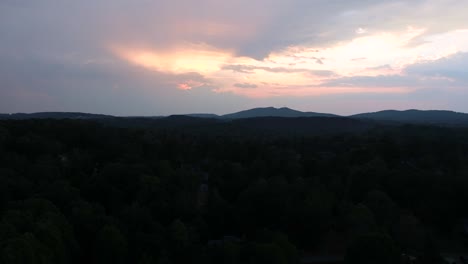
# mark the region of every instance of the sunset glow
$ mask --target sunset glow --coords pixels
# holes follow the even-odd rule
[[[10,1],[0,3],[0,33],[3,37],[0,46],[0,72],[4,111],[20,110],[19,105],[38,110],[34,105],[81,108],[77,100],[99,107],[115,109],[107,98],[122,102],[132,99],[139,106],[145,105],[145,112],[179,110],[173,102],[181,102],[187,111],[210,111],[225,111],[260,104],[308,108],[318,104],[326,106],[325,100],[330,100],[330,106],[351,101],[370,111],[376,104],[367,102],[372,98],[388,105],[401,106],[403,101],[417,105],[431,105],[435,108],[455,108],[468,110],[460,98],[468,94],[468,72],[468,25],[465,19],[468,7],[465,3],[433,0],[411,2],[377,1],[370,3],[359,1],[343,1],[336,5],[326,1],[291,1],[259,0],[254,3],[244,0],[219,3],[211,0],[191,1],[107,1],[94,5],[87,0],[68,6],[52,5],[53,0],[48,0],[43,5],[15,4]],[[91,100],[83,96],[82,88],[97,93]],[[32,99],[24,94],[37,94],[37,102],[25,104]],[[89,103],[98,99],[103,103]],[[46,32],[44,36],[36,32]]]
[[[184,48],[167,51],[158,51],[139,49],[113,48],[116,55],[125,60],[136,65],[158,71],[174,73],[197,72],[207,74],[215,72],[232,56],[228,53],[224,53],[220,51],[210,50],[202,46],[203,47]]]
[[[422,35],[426,30],[409,27],[403,31],[394,33],[382,32],[372,34],[362,30],[357,30],[356,37],[348,42],[343,42],[328,48],[301,46],[291,46],[279,51],[273,52],[265,59],[261,60],[237,56],[231,51],[223,51],[207,45],[194,45],[184,48],[161,51],[133,48],[112,48],[117,57],[133,65],[143,67],[154,71],[181,74],[195,72],[204,76],[217,87],[211,90],[216,93],[232,93],[251,98],[262,98],[288,96],[315,96],[339,94],[374,93],[378,94],[393,93],[410,93],[418,88],[407,86],[386,84],[385,87],[372,86],[364,87],[350,83],[340,83],[341,78],[360,77],[405,76],[404,68],[409,65],[420,62],[434,61],[452,55],[461,50],[451,45],[442,45],[443,39],[439,39],[416,46],[412,46],[411,42]],[[188,90],[199,87],[203,87],[206,83],[191,80],[176,84],[177,89]],[[449,36],[457,37],[463,42],[468,38],[467,30],[453,31]],[[337,82],[337,85],[329,85],[328,82]],[[445,46],[435,50],[434,46]]]

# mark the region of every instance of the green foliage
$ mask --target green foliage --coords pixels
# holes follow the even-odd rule
[[[0,246],[3,247],[5,242],[12,238],[13,238],[18,235],[18,234],[14,225],[10,223],[5,221],[1,221],[0,224]]]
[[[169,230],[170,230],[170,238],[178,247],[187,245],[189,239],[188,235],[188,231],[186,226],[181,220],[177,219],[171,223]]]
[[[466,207],[468,203],[468,134],[466,129],[410,126],[379,127],[362,134],[323,134],[319,137],[306,134],[292,134],[287,126],[280,129],[286,133],[262,135],[240,129],[224,134],[202,133],[203,128],[189,126],[179,129],[113,127],[82,120],[26,120],[22,121],[1,121],[0,127],[0,263],[298,263],[302,252],[314,251],[326,254],[343,254],[342,248],[349,241],[348,260],[369,262],[365,258],[384,264],[383,258],[393,259],[399,250],[419,256],[429,263],[439,262],[436,239],[425,239],[429,230],[448,237],[461,220],[468,218]],[[329,233],[336,234],[333,241],[329,241]],[[245,124],[256,121],[238,121]]]
[[[31,199],[20,202],[10,203],[10,209],[6,211],[3,217],[0,234],[2,241],[7,241],[2,245],[4,252],[5,258],[5,263],[15,263],[23,261],[26,263],[36,263],[33,261],[38,261],[38,263],[69,263],[77,250],[77,246],[73,232],[72,227],[58,209],[58,208],[49,201],[42,199]],[[20,252],[24,251],[24,255]]]
[[[403,250],[408,253],[416,254],[423,251],[425,242],[426,232],[422,224],[414,215],[408,214],[401,214],[399,220],[399,222],[394,231],[396,239],[399,243],[402,249]]]
[[[239,263],[240,257],[240,253],[241,249],[239,245],[235,243],[228,242],[224,242],[226,243],[223,243],[223,256],[222,263],[230,264],[234,264]]]
[[[423,253],[421,257],[421,259],[422,263],[433,264],[440,264],[445,263],[444,259],[441,256],[439,250],[433,237],[429,234],[427,234],[424,242],[424,246]]]
[[[31,233],[27,233],[14,238],[7,241],[0,254],[1,263],[10,264],[22,263],[31,264],[37,263],[39,264],[54,263],[52,253]]]
[[[376,233],[361,235],[355,238],[351,243],[348,248],[346,255],[345,260],[347,264],[373,264],[377,263],[386,264],[395,264],[400,263],[400,254],[397,248],[394,244],[391,238],[385,235],[380,234]]]
[[[252,254],[249,259],[249,263],[262,264],[284,264],[288,263],[287,258],[281,248],[277,245],[273,243],[267,244],[254,244]]]
[[[289,263],[291,264],[300,262],[299,261],[299,253],[295,245],[291,243],[286,235],[281,233],[276,233],[273,238],[273,243],[280,247],[285,257],[287,262],[285,263]]]
[[[7,140],[9,137],[9,132],[5,127],[1,126],[0,127],[0,150],[2,146],[3,148],[3,145]]]
[[[375,217],[376,222],[383,227],[390,228],[393,223],[397,221],[399,213],[398,212],[398,208],[392,200],[386,193],[381,191],[373,190],[368,193],[366,198],[364,202],[366,206],[370,209]]]
[[[127,242],[125,237],[117,227],[110,225],[105,225],[97,234],[95,244],[95,250],[98,261],[102,263],[126,263],[127,251]]]
[[[377,227],[374,216],[371,210],[361,203],[357,205],[352,205],[347,209],[346,220],[346,226],[347,230],[351,237],[356,237],[368,233],[375,232]]]

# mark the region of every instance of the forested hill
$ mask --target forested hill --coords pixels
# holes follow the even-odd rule
[[[415,110],[414,109],[405,111],[387,110],[378,112],[358,114],[356,115],[350,116],[351,118],[368,119],[386,121],[394,121],[404,123],[436,124],[443,125],[461,125],[468,126],[468,114],[450,111],[434,110],[425,110],[427,111]]]
[[[282,108],[267,107],[265,108],[255,108],[221,116],[221,118],[234,119],[246,118],[263,117],[337,117],[337,115],[324,113],[307,112],[303,112],[284,107]]]
[[[370,113],[364,113],[348,116],[341,116],[327,113],[303,112],[284,107],[282,108],[267,107],[263,108],[255,108],[225,115],[218,115],[207,113],[201,113],[178,115],[176,116],[186,116],[189,123],[194,120],[189,118],[217,119],[226,121],[253,118],[311,118],[320,117],[339,118],[343,119],[345,117],[352,119],[365,120],[370,120],[386,124],[389,122],[403,124],[426,124],[448,126],[468,126],[468,114],[450,111],[434,110],[408,110],[402,111],[392,110],[388,110]],[[173,122],[174,116],[137,116],[121,117],[106,115],[82,113],[52,112],[37,113],[25,114],[21,113],[13,114],[0,114],[0,119],[14,119],[18,120],[29,119],[90,119],[103,121],[107,122],[111,119],[119,119],[110,122],[116,124],[130,124],[133,126],[145,126],[153,120],[165,118],[170,118],[159,123],[169,123]],[[183,119],[179,118],[179,124]]]
[[[0,119],[25,120],[23,119],[99,119],[110,118],[114,117],[109,115],[95,114],[75,112],[39,112],[37,113],[24,113],[4,114],[0,114]]]

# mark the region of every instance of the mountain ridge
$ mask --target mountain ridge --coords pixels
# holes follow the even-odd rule
[[[342,116],[328,113],[308,112],[304,112],[284,107],[279,108],[271,107],[259,107],[223,115],[219,115],[208,113],[199,113],[164,116],[117,116],[98,114],[75,112],[48,112],[26,113],[0,114],[0,119],[11,119],[15,120],[34,119],[88,119],[92,120],[113,119],[136,119],[140,120],[168,118],[176,116],[185,116],[198,119],[206,119],[223,120],[227,121],[240,119],[273,117],[290,118],[312,117],[347,118],[362,120],[365,119],[374,121],[404,123],[429,124],[452,125],[459,125],[468,126],[468,114],[449,110],[419,110],[415,109],[401,110],[386,110],[356,114],[347,116]]]
[[[444,124],[454,125],[455,124],[468,124],[468,114],[449,110],[425,110],[410,109],[406,110],[384,110],[375,112],[363,113],[349,116],[350,118],[365,119],[375,120],[382,121],[390,121],[408,123]]]
[[[304,112],[292,109],[285,107],[278,108],[272,107],[263,107],[261,108],[255,108],[241,111],[221,116],[222,118],[231,119],[247,118],[258,117],[338,117],[338,115],[324,113],[308,112]]]
[[[95,119],[110,118],[114,118],[115,116],[110,115],[98,114],[78,112],[37,112],[33,113],[24,113],[0,114],[0,119],[14,119],[18,120],[27,119]]]

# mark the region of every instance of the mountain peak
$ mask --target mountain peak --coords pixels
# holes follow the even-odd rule
[[[232,119],[246,118],[263,117],[320,117],[331,117],[337,115],[319,113],[309,112],[303,112],[285,107],[278,108],[272,107],[262,107],[260,108],[255,108],[234,113],[222,116],[223,118]]]

